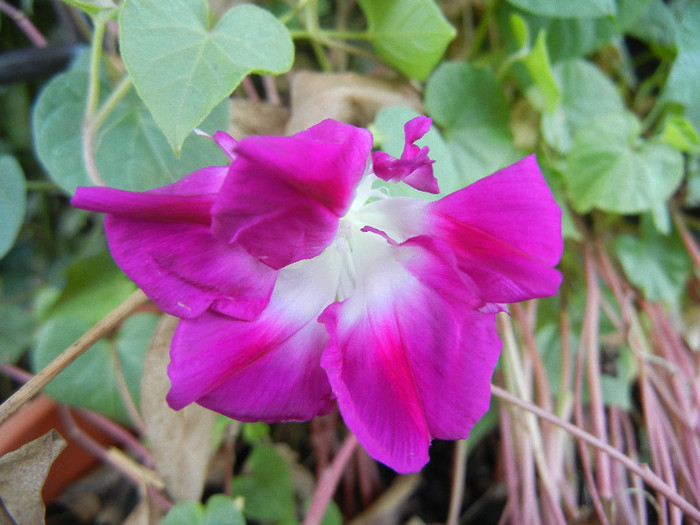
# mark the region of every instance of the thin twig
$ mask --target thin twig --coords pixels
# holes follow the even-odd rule
[[[64,369],[100,339],[112,330],[128,315],[135,309],[146,302],[147,298],[140,289],[131,294],[128,298],[70,346],[43,369],[0,406],[0,425],[28,401],[41,391],[44,387]]]
[[[581,331],[581,340],[580,347],[585,352],[592,427],[595,435],[603,441],[607,441],[607,429],[600,374],[599,317],[600,291],[598,281],[598,276],[595,269],[594,254],[588,246],[585,252],[586,300],[583,325]],[[612,495],[610,477],[610,469],[608,459],[603,453],[595,453],[596,474],[598,487],[601,497],[606,504],[610,502]]]
[[[491,389],[492,394],[502,400],[528,411],[540,418],[559,426],[574,436],[606,454],[612,459],[621,463],[629,470],[641,477],[649,486],[662,493],[667,499],[681,510],[690,518],[700,523],[700,509],[694,506],[679,494],[669,485],[646,465],[640,465],[610,445],[584,430],[568,422],[563,420],[533,404],[517,397],[497,386],[492,384]]]
[[[0,11],[6,13],[17,25],[25,34],[35,47],[46,47],[48,43],[44,37],[37,29],[26,15],[24,12],[13,7],[3,0],[0,0]]]

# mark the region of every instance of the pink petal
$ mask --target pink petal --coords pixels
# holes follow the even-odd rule
[[[428,158],[429,147],[420,148],[413,143],[421,138],[429,131],[432,120],[426,117],[420,116],[407,122],[404,127],[405,139],[405,145],[400,159],[396,159],[384,152],[379,151],[372,154],[373,170],[376,176],[386,181],[396,183],[402,181],[416,189],[435,194],[439,193],[438,181],[433,174],[433,161]]]
[[[488,177],[428,205],[426,233],[447,241],[456,253],[460,269],[468,274],[477,284],[485,300],[490,303],[508,303],[556,294],[561,281],[561,274],[553,268],[559,261],[563,248],[561,232],[561,211],[554,199],[532,155]]]
[[[332,242],[337,232],[339,217],[343,216],[352,202],[356,187],[364,172],[372,144],[372,136],[368,131],[335,121],[327,120],[291,137],[256,136],[241,140],[236,148],[237,158],[221,190],[221,195],[213,209],[215,233],[227,241],[239,243],[253,255],[275,270],[297,261],[317,256]]]
[[[167,398],[172,408],[179,409],[194,402],[241,421],[279,421],[308,420],[319,414],[327,413],[333,406],[331,392],[326,376],[320,365],[320,355],[328,339],[326,330],[316,319],[326,306],[333,301],[338,284],[339,266],[331,260],[338,253],[330,253],[281,271],[269,305],[259,318],[249,321],[230,319],[208,312],[196,319],[180,321],[171,346],[171,361],[168,371],[173,386]]]
[[[116,263],[160,308],[174,316],[185,318],[196,317],[209,308],[224,314],[245,319],[255,318],[267,305],[278,273],[251,256],[241,246],[229,245],[212,235],[209,226],[189,223],[171,223],[138,219],[117,215],[108,215],[105,221],[105,228],[111,253]]]
[[[199,170],[173,184],[146,192],[133,192],[104,187],[78,187],[71,201],[74,207],[100,213],[116,214],[129,217],[170,222],[187,222],[207,225],[211,223],[211,208],[228,169],[224,167],[213,167]]]
[[[217,131],[212,138],[224,151],[228,155],[231,160],[235,160],[236,156],[235,150],[238,142],[232,137],[228,134],[222,131]]]
[[[172,185],[143,193],[127,192],[103,187],[79,188],[73,200],[74,206],[108,214],[104,223],[110,249],[115,262],[162,310],[179,317],[196,317],[209,308],[232,316],[249,319],[258,315],[268,303],[276,278],[276,272],[249,255],[242,247],[229,245],[212,235],[210,226],[211,218],[209,211],[227,168],[208,168],[194,173]]]
[[[428,449],[432,438],[456,439],[466,437],[474,424],[488,408],[490,395],[490,380],[500,349],[492,314],[480,314],[476,309],[481,303],[475,285],[463,279],[456,267],[454,256],[446,245],[423,237],[417,237],[397,246],[390,246],[376,236],[377,242],[367,242],[363,253],[371,258],[358,271],[358,287],[353,295],[343,302],[330,305],[318,319],[326,324],[331,340],[320,362],[326,370],[344,420],[370,455],[399,472],[416,472],[428,461]]]

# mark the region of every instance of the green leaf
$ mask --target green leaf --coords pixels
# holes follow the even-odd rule
[[[215,494],[208,499],[204,510],[202,525],[218,525],[222,524],[233,525],[245,525],[245,520],[241,512],[236,506],[232,499],[222,494]]]
[[[664,142],[684,152],[700,153],[700,138],[697,132],[691,122],[685,118],[680,116],[672,116],[665,121],[661,139]]]
[[[656,44],[670,48],[675,45],[678,28],[670,7],[662,0],[646,0],[646,6],[638,0],[625,0],[622,4],[633,4],[635,11],[640,5],[645,7],[639,17],[636,20],[633,15],[627,19],[623,18],[620,22],[621,27],[621,31],[634,37],[640,40]],[[621,13],[625,13],[628,9],[625,5],[621,5],[620,8]]]
[[[368,30],[366,38],[371,41],[376,51],[383,60],[411,78],[425,80],[442,57],[449,42],[455,38],[456,31],[445,18],[440,9],[433,0],[359,0],[359,4],[368,19]]]
[[[631,391],[631,381],[624,377],[619,377],[608,374],[601,374],[600,378],[602,399],[605,406],[614,406],[626,411],[632,411],[633,405]]]
[[[614,0],[508,0],[509,3],[533,14],[555,18],[590,18],[607,16],[616,14],[616,5]]]
[[[686,105],[697,105],[697,87],[700,83],[700,33],[698,29],[700,25],[700,2],[692,2],[683,12],[677,36],[678,54],[674,62],[662,96],[665,99],[677,102]]]
[[[12,248],[24,221],[26,202],[26,186],[24,174],[21,167],[14,157],[7,155],[0,155],[0,260]]]
[[[234,496],[243,496],[244,500],[243,512],[248,518],[260,521],[295,522],[295,508],[291,468],[287,460],[271,445],[263,444],[255,447],[248,460],[248,468],[251,474],[234,477],[232,487]]]
[[[545,112],[551,114],[558,106],[560,95],[559,89],[553,75],[546,43],[546,30],[540,30],[536,39],[534,47],[530,48],[529,35],[529,29],[523,17],[513,14],[511,18],[511,25],[522,55],[519,59],[525,66],[537,90],[536,100],[539,107],[544,108]]]
[[[416,142],[421,147],[429,146],[429,158],[436,161],[433,165],[434,174],[437,178],[440,190],[440,195],[434,195],[414,189],[403,183],[396,184],[379,182],[378,184],[386,188],[392,196],[406,196],[430,200],[434,200],[464,187],[468,182],[465,176],[457,170],[447,145],[436,127],[432,126],[423,138]],[[382,108],[377,115],[374,122],[375,132],[375,139],[379,139],[380,149],[399,159],[405,143],[404,125],[407,121],[419,115],[415,110],[405,107],[394,106]]]
[[[226,164],[226,157],[212,140],[192,134],[185,142],[180,159],[175,156],[166,139],[137,95],[133,90],[119,102],[97,134],[96,141],[96,163],[107,186],[134,191],[141,191],[172,183],[200,167]],[[93,185],[83,164],[81,128],[87,98],[88,74],[81,71],[72,71],[57,76],[43,90],[34,108],[33,117],[34,140],[37,154],[53,180],[67,192],[72,194],[77,186]],[[228,118],[227,104],[222,103],[201,126],[204,131],[212,133],[227,126]],[[100,90],[103,95],[109,94],[110,86],[103,82]]]
[[[17,305],[11,304],[0,303],[0,363],[15,363],[31,345],[34,333],[34,319],[30,311]]]
[[[112,341],[102,340],[95,344],[48,385],[46,393],[65,404],[94,410],[120,422],[129,423],[130,419],[121,395],[117,378],[118,362],[132,397],[138,403],[140,380],[144,356],[158,320],[156,315],[147,313],[133,315],[125,321]],[[47,318],[38,331],[36,343],[31,353],[33,370],[39,371],[119,304],[133,291],[134,286],[113,263],[108,253],[101,253],[90,258],[77,261],[69,268],[63,291],[51,307],[47,309]]]
[[[598,117],[592,121],[577,134],[567,160],[567,164],[564,174],[568,194],[574,208],[580,212],[587,212],[593,208],[620,213],[638,213],[651,210],[671,196],[681,182],[683,175],[683,161],[681,153],[666,144],[652,141],[645,142],[640,139],[640,124],[631,113],[615,113]]]
[[[204,515],[204,505],[197,501],[181,501],[172,507],[161,523],[161,525],[197,525],[201,523]]]
[[[62,291],[50,307],[46,309],[46,318],[61,315],[83,319],[89,323],[94,324],[101,319],[136,289],[134,284],[117,268],[108,252],[102,252],[91,257],[75,261],[67,270],[65,283]]]
[[[242,427],[242,437],[245,442],[252,445],[257,444],[267,439],[270,433],[270,428],[268,424],[263,422],[252,422],[248,423],[244,423]]]
[[[609,16],[601,18],[554,18],[536,15],[512,8],[499,10],[498,16],[504,39],[509,43],[509,47],[517,49],[522,47],[520,43],[521,34],[512,34],[512,13],[524,18],[532,34],[538,35],[543,30],[546,34],[546,41],[548,54],[552,63],[557,63],[563,60],[587,56],[609,42],[619,33],[614,18]]]
[[[644,220],[641,235],[622,235],[615,240],[615,250],[626,275],[631,282],[643,291],[645,297],[651,301],[660,301],[670,304],[676,304],[684,290],[693,264],[678,235],[661,235]]]
[[[117,6],[113,0],[61,0],[65,3],[81,10],[90,16],[95,16],[104,11],[112,10],[117,8]]]
[[[571,148],[575,133],[593,119],[598,116],[610,113],[617,113],[624,110],[624,102],[616,86],[596,67],[584,60],[576,59],[557,64],[552,71],[561,95],[558,106],[553,113],[547,113],[542,116],[541,126],[543,135],[548,144],[563,153],[568,152]]]
[[[59,402],[75,407],[86,408],[103,414],[117,421],[128,423],[129,419],[115,382],[115,371],[112,351],[108,342],[101,339],[46,386],[45,392]],[[38,333],[36,344],[32,352],[32,368],[36,374],[94,325],[84,319],[65,315],[53,317],[43,324]]]
[[[463,63],[447,62],[438,67],[427,83],[425,93],[425,104],[428,112],[441,127],[454,161],[454,166],[459,166],[461,179],[460,183],[471,183],[519,159],[521,155],[514,149],[513,139],[509,126],[509,111],[508,104],[494,76],[491,71]]]
[[[199,502],[191,501],[181,501],[171,508],[161,523],[161,525],[218,525],[222,524],[231,525],[245,525],[245,521],[240,511],[236,506],[232,499],[222,494],[215,494],[208,499],[206,505]]]
[[[104,340],[99,341],[82,355],[47,386],[46,393],[58,401],[71,406],[94,410],[122,423],[129,424],[131,420],[126,409],[117,377],[118,371],[117,358],[130,394],[135,403],[139,405],[139,388],[144,357],[158,320],[156,314],[142,313],[130,317],[120,330],[114,343]],[[36,344],[31,355],[33,370],[38,372],[93,326],[93,323],[72,315],[62,314],[51,317],[38,331]]]
[[[126,66],[140,95],[174,150],[179,151],[184,141],[214,108],[237,87],[241,80],[251,72],[281,74],[290,69],[293,61],[294,49],[289,32],[273,15],[261,8],[251,5],[240,5],[226,12],[213,28],[209,27],[207,0],[127,0],[122,7],[119,20],[121,52]]]

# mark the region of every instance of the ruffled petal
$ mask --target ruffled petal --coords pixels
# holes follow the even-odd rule
[[[447,241],[456,253],[460,269],[468,274],[477,284],[485,300],[490,303],[508,303],[556,294],[561,281],[561,274],[553,268],[559,261],[563,248],[561,232],[561,211],[554,199],[532,155],[494,174],[428,205],[424,233]]]
[[[210,209],[227,170],[226,168],[208,168],[196,172],[172,185],[143,193],[128,192],[102,187],[78,188],[73,201],[73,206],[106,213],[105,228],[111,253],[118,266],[162,309],[172,315],[185,318],[196,317],[209,308],[227,315],[248,319],[256,317],[267,305],[276,279],[276,272],[247,253],[242,247],[229,245],[212,235]]]
[[[320,355],[328,339],[326,330],[316,319],[326,306],[333,301],[338,283],[339,267],[336,260],[337,252],[332,251],[315,259],[298,263],[281,271],[269,305],[259,318],[249,321],[230,319],[208,312],[196,319],[180,321],[171,345],[171,361],[168,370],[172,386],[167,398],[172,408],[179,409],[194,402],[241,421],[302,421],[330,411],[333,405],[329,383],[320,365]]]
[[[481,304],[476,287],[457,270],[454,256],[446,245],[425,237],[417,237],[397,246],[391,246],[375,235],[376,241],[368,239],[360,249],[366,260],[358,270],[356,292],[343,302],[330,305],[319,318],[329,330],[330,342],[322,357],[321,363],[327,373],[344,420],[370,455],[399,472],[416,472],[428,461],[428,449],[432,438],[456,439],[466,437],[474,424],[488,408],[490,393],[490,380],[500,349],[492,315],[476,311]]]
[[[240,140],[235,151],[238,157],[234,163],[213,209],[215,233],[228,242],[240,243],[250,253],[275,270],[297,261],[317,256],[332,242],[337,232],[339,220],[351,205],[356,187],[364,173],[372,144],[371,134],[366,130],[331,120],[327,120],[309,129],[290,137],[256,136]]]
[[[415,189],[436,194],[440,192],[437,180],[434,176],[432,165],[434,161],[428,158],[429,147],[421,148],[413,143],[421,138],[429,131],[432,120],[426,117],[420,116],[407,122],[404,127],[405,139],[405,145],[400,159],[395,158],[384,152],[379,151],[372,154],[373,170],[375,175],[384,181],[397,183],[402,181]]]

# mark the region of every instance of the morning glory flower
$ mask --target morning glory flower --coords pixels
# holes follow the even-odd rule
[[[106,214],[106,234],[114,260],[161,309],[181,319],[173,337],[168,372],[172,385],[166,401],[176,410],[194,402],[241,421],[303,421],[329,412],[337,405],[346,424],[371,456],[400,472],[417,472],[427,461],[431,439],[464,439],[489,406],[491,377],[501,348],[494,317],[506,303],[553,295],[562,280],[556,268],[562,252],[561,214],[532,156],[445,197],[433,201],[388,195],[379,182],[405,183],[425,192],[439,193],[427,150],[413,144],[430,128],[430,120],[420,116],[405,125],[406,146],[400,159],[373,150],[370,131],[329,119],[293,136],[255,136],[236,141],[221,132],[213,137],[232,159],[231,166],[204,168],[171,185],[141,193],[99,187],[77,188],[73,206]]]

